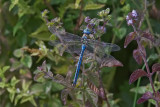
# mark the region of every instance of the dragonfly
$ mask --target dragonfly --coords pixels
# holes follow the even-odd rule
[[[77,81],[81,65],[84,54],[88,54],[91,53],[96,54],[96,56],[103,58],[105,57],[103,56],[106,56],[107,52],[109,54],[111,52],[115,51],[119,51],[120,49],[120,47],[118,45],[110,43],[101,42],[97,40],[91,39],[89,38],[92,33],[92,31],[90,29],[86,28],[83,30],[83,36],[81,37],[77,35],[70,33],[63,31],[65,30],[60,30],[58,29],[54,26],[50,26],[48,27],[50,32],[57,36],[60,40],[60,42],[61,42],[67,46],[67,52],[74,53],[78,54],[79,55],[79,59],[77,65],[76,71],[74,76],[73,85],[74,86],[76,86]],[[48,44],[52,44],[51,42]],[[111,56],[109,55],[107,55],[107,56]]]

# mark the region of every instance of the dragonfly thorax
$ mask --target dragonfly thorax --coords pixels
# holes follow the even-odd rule
[[[87,44],[87,35],[85,34],[83,34],[83,37],[81,39],[82,44]]]

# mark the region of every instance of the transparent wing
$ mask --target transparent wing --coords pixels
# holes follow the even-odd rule
[[[87,50],[88,48],[93,51],[91,52],[94,53],[98,56],[100,57],[101,56],[102,57],[106,54],[108,54],[109,56],[110,52],[121,50],[120,49],[120,47],[118,45],[110,43],[98,42],[100,41],[88,39],[87,42],[87,48],[88,46]]]
[[[64,49],[65,47],[65,51],[72,54],[73,53],[78,54],[79,55],[81,51],[81,43],[71,42],[65,42],[63,43],[59,41],[49,41],[49,43],[47,43],[51,46],[54,46],[58,48],[58,49],[63,47]]]
[[[63,43],[62,43],[59,41],[49,41],[48,45],[49,44],[51,46],[56,46],[58,48],[63,48],[61,47],[65,48],[65,51],[69,53],[74,53],[80,55],[82,47],[81,48],[82,44],[82,43],[71,42],[67,43],[69,42]],[[92,53],[95,51],[92,49],[93,48],[88,45],[86,48],[85,53],[84,51],[84,55],[91,53]]]
[[[74,42],[78,43],[81,42],[81,37],[70,33],[66,32],[65,31],[62,27],[61,29],[59,28],[54,27],[56,26],[52,26],[48,27],[49,31],[57,36],[60,40],[61,41],[68,43],[70,42]]]

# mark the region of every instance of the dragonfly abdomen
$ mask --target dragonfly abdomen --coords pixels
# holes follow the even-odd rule
[[[86,47],[85,43],[84,45],[83,43],[82,46],[81,52],[77,66],[75,76],[74,77],[73,86],[75,86],[77,82],[78,77],[81,64],[83,56],[84,51]]]

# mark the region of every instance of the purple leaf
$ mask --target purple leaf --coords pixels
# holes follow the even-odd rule
[[[139,51],[139,49],[135,49],[133,52],[133,56],[136,61],[138,64],[142,64],[142,57]]]
[[[52,78],[53,77],[53,73],[50,71],[46,72],[45,73],[44,78]]]
[[[147,74],[144,70],[140,69],[138,69],[132,73],[129,80],[129,84],[130,84],[136,81],[139,77],[146,76],[147,76]]]
[[[117,60],[113,57],[107,57],[102,60],[100,68],[105,67],[112,67],[123,66],[123,64],[119,61]]]
[[[128,37],[127,35],[124,43],[124,48],[126,48],[131,41],[135,39],[135,34],[137,33],[134,32],[130,32],[132,33],[129,33]]]
[[[88,81],[87,82],[88,86],[95,94],[99,95],[99,90],[92,82]]]
[[[159,71],[160,71],[160,64],[158,63],[157,63],[153,65],[152,68],[152,73]]]
[[[142,37],[143,37],[153,42],[154,41],[154,37],[149,33],[145,32],[143,32]]]
[[[141,98],[138,99],[137,104],[140,104],[148,100],[149,99],[153,98],[153,94],[151,92],[147,92],[143,94]]]

